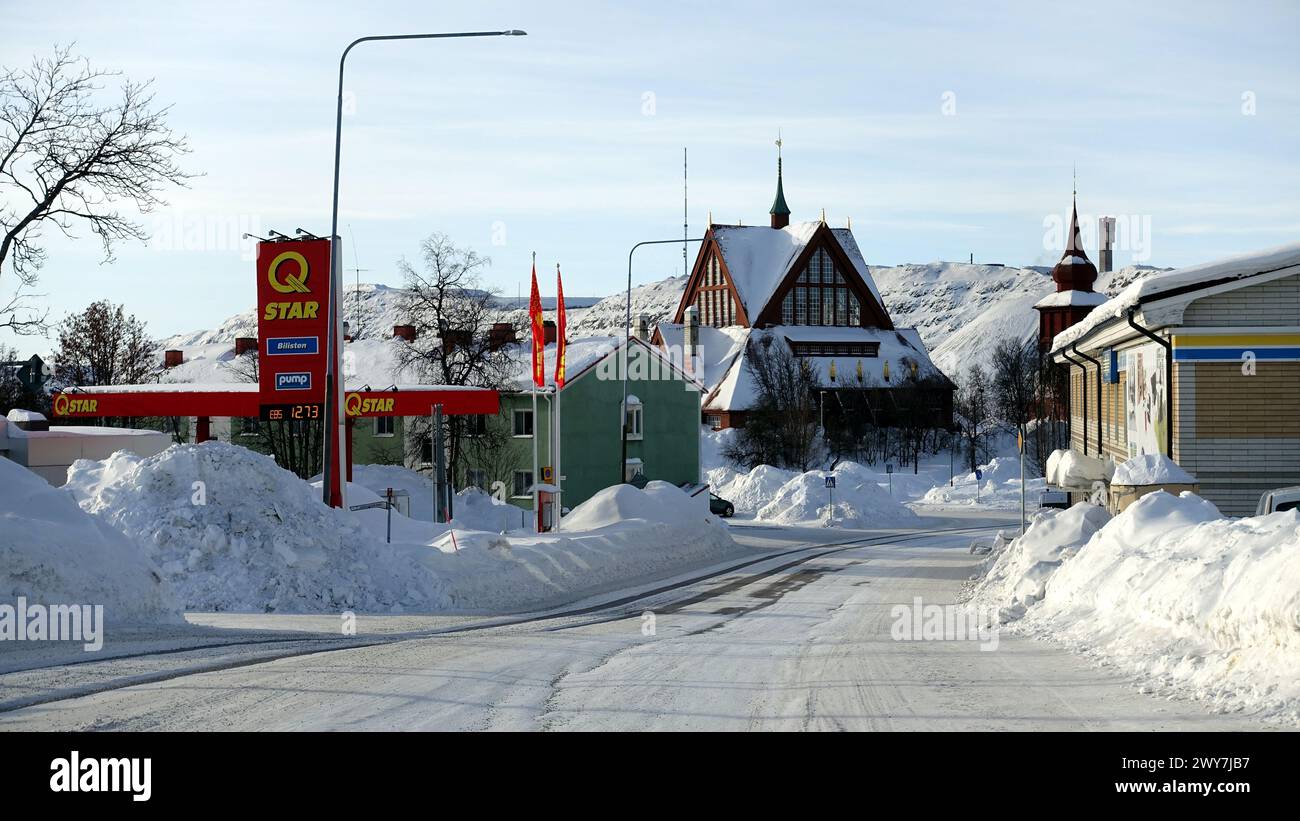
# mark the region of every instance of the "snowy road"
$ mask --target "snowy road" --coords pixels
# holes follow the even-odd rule
[[[973,532],[900,531],[889,535],[737,526],[738,537],[760,550],[742,567],[716,568],[606,596],[602,604],[571,608],[566,615],[521,620],[409,617],[363,618],[361,634],[348,640],[326,634],[329,617],[205,617],[227,629],[205,633],[210,646],[196,649],[187,638],[142,641],[125,657],[68,664],[9,663],[0,671],[0,729],[249,730],[340,729],[534,730],[709,729],[728,730],[1243,729],[1242,720],[1212,715],[1197,705],[1139,694],[1127,681],[1051,644],[1002,634],[996,651],[982,651],[976,641],[894,641],[891,608],[920,596],[926,603],[952,603],[977,562],[966,550]],[[989,526],[995,519],[926,524],[926,528]],[[868,543],[830,545],[858,536]]]

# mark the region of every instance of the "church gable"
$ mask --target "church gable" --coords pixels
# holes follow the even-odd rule
[[[793,262],[769,298],[756,323],[763,326],[769,325],[894,328],[893,324],[873,288],[869,286],[831,229],[822,223],[802,252]]]
[[[683,321],[686,308],[693,305],[697,309],[700,325],[718,327],[737,325],[748,327],[751,323],[743,301],[711,226],[697,258],[674,320],[677,324]]]

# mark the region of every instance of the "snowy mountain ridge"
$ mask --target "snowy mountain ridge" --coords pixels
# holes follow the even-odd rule
[[[874,266],[870,270],[896,326],[917,328],[938,367],[952,377],[973,363],[986,364],[993,343],[1004,337],[1028,339],[1037,333],[1038,317],[1032,305],[1055,290],[1048,267],[1020,267],[952,262]],[[406,321],[402,304],[404,289],[378,284],[363,284],[346,289],[343,314],[355,339],[387,338],[393,326]],[[627,312],[626,293],[621,292],[602,298],[569,297],[569,338],[623,334]],[[687,277],[677,276],[633,287],[631,315],[646,314],[652,324],[672,319],[683,294]],[[183,349],[232,342],[237,336],[256,337],[257,319],[255,309],[228,318],[217,328],[172,336],[161,343],[163,348]],[[1149,266],[1130,266],[1099,276],[1096,289],[1111,296],[1134,281],[1166,269]],[[496,320],[527,329],[527,309],[514,298],[503,299]],[[544,301],[545,313],[554,316],[554,299]]]

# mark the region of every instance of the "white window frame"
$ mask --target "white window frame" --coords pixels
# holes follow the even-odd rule
[[[645,475],[645,466],[643,460],[639,458],[633,457],[626,460],[624,464],[624,482],[630,482],[638,473]]]
[[[644,437],[644,403],[640,402],[633,402],[626,405],[624,409],[625,427],[627,427],[627,439],[630,441],[642,441]],[[635,423],[630,425],[628,418],[630,414]]]
[[[521,439],[529,439],[533,438],[535,431],[535,419],[531,408],[515,408],[512,414],[512,438]],[[530,419],[528,427],[532,432],[526,434],[514,433],[518,428],[517,420],[521,414],[526,416]]]
[[[393,438],[396,434],[396,417],[390,417],[378,416],[374,418],[373,436],[377,438]],[[386,420],[391,428],[389,432],[382,432],[380,428],[381,420]]]

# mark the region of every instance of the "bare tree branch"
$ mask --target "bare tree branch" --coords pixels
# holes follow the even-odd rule
[[[190,151],[186,138],[166,126],[168,107],[156,107],[150,84],[122,80],[117,102],[102,103],[105,84],[120,77],[120,73],[93,69],[85,58],[74,57],[70,47],[56,47],[52,55],[35,57],[27,69],[0,69],[0,277],[9,272],[17,281],[14,300],[36,282],[47,255],[41,241],[43,228],[51,226],[66,236],[76,238],[78,226],[100,238],[105,262],[112,262],[115,242],[148,239],[148,233],[128,212],[145,214],[165,204],[160,192],[169,185],[184,185],[193,175],[182,171],[176,160]],[[45,326],[45,317],[20,301],[0,308],[0,326],[21,333],[40,332]]]

